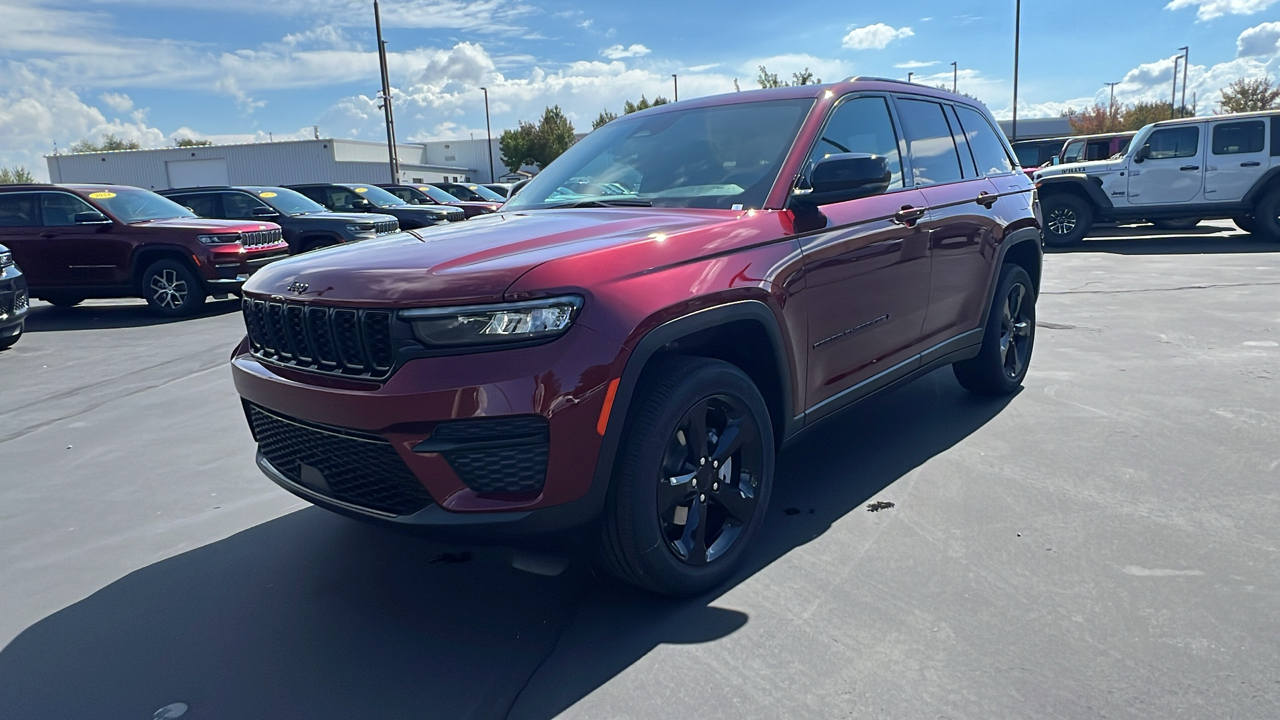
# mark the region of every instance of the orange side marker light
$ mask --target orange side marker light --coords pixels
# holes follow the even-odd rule
[[[610,414],[613,406],[620,378],[616,378],[609,383],[606,393],[602,409],[597,424],[597,431],[602,437],[605,433]]]

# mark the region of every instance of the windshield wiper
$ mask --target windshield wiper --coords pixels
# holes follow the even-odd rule
[[[651,201],[638,198],[633,199],[613,199],[605,200],[593,199],[583,200],[545,206],[545,209],[576,208],[591,207],[652,207]]]

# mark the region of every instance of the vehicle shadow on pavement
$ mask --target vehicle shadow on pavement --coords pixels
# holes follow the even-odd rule
[[[185,317],[165,317],[155,313],[142,301],[101,304],[91,303],[68,308],[60,308],[41,302],[33,303],[25,324],[25,332],[29,333],[143,327],[188,321],[194,319],[223,315],[240,310],[240,300],[234,298],[225,300],[209,300],[198,313]]]
[[[727,636],[750,621],[746,614],[714,605],[725,588],[689,602],[657,598],[594,576],[580,559],[557,576],[536,575],[512,568],[508,548],[447,547],[307,508],[141,569],[31,626],[0,652],[0,718],[92,717],[98,720],[146,718],[170,703],[187,703],[194,718],[552,718],[662,644],[707,642]],[[821,535],[837,521],[856,522],[866,500],[985,424],[1009,402],[971,397],[943,369],[889,395],[873,398],[823,425],[782,455],[768,520],[734,586],[794,549]]]
[[[1241,253],[1271,253],[1280,252],[1280,243],[1268,242],[1256,236],[1240,233],[1225,236],[1217,235],[1207,235],[1193,231],[1173,233],[1156,231],[1136,238],[1130,228],[1125,228],[1125,237],[1111,237],[1104,235],[1090,235],[1085,241],[1072,247],[1060,248],[1045,247],[1045,252],[1054,254],[1067,253],[1096,252],[1130,255],[1222,254]]]

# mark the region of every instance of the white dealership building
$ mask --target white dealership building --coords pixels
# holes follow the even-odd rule
[[[107,183],[131,185],[156,190],[178,187],[234,185],[281,185],[316,182],[386,183],[392,181],[386,143],[324,138],[307,140],[46,155],[50,179],[55,183]],[[484,138],[477,140],[455,140],[400,144],[396,148],[400,167],[398,182],[491,182],[489,144]],[[492,141],[493,171],[500,179],[508,170],[501,164],[497,138]]]

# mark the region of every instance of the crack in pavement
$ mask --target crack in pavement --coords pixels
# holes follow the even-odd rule
[[[1050,295],[1093,294],[1124,294],[1154,292],[1169,292],[1187,290],[1224,288],[1273,286],[1280,285],[1280,281],[1274,282],[1232,283],[1179,286],[1180,287],[1115,290],[1085,290],[1047,291],[1041,292],[1039,296]]]

